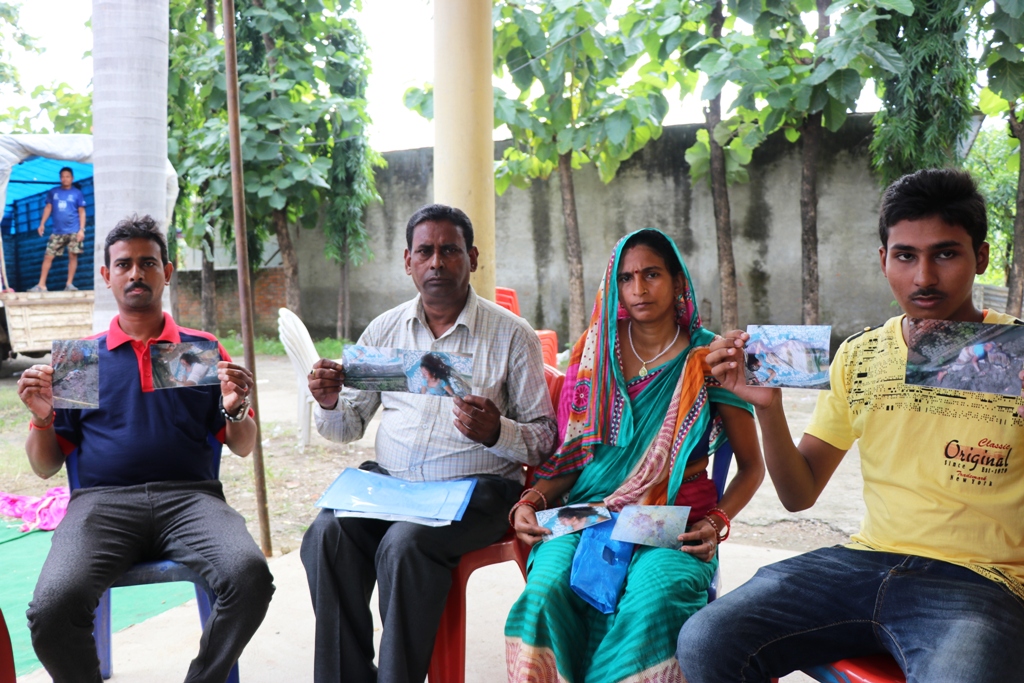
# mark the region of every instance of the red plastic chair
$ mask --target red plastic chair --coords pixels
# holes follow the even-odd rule
[[[886,654],[837,661],[831,664],[814,667],[804,670],[806,674],[817,681],[825,683],[905,683],[906,679],[904,674],[894,659],[890,655]]]
[[[537,330],[536,333],[540,340],[542,348],[544,363],[548,365],[557,367],[558,363],[557,359],[558,349],[558,337],[556,332],[552,330]]]
[[[489,565],[510,561],[516,561],[525,581],[527,558],[531,549],[516,539],[514,531],[510,528],[501,540],[489,546],[466,554],[452,573],[452,585],[449,591],[444,612],[439,626],[428,674],[428,683],[465,683],[466,604],[466,586],[472,571]],[[553,403],[557,404],[565,376],[551,365],[545,365],[545,377]],[[527,468],[528,481],[533,470]]]
[[[516,290],[511,288],[495,287],[495,303],[507,309],[516,315],[521,315]]]
[[[0,611],[0,683],[16,683],[16,675],[13,655],[13,651],[8,629],[2,613]]]

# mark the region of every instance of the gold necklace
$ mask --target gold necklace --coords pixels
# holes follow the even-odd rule
[[[638,377],[645,377],[648,373],[647,364],[652,363],[665,354],[676,342],[682,328],[677,324],[676,334],[672,341],[659,353],[651,359],[646,361],[639,356],[634,346],[631,334],[631,319],[627,326],[627,335],[632,351],[637,359],[641,361],[642,366],[638,373]]]

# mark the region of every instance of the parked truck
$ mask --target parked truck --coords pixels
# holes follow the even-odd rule
[[[14,292],[0,293],[0,363],[19,354],[31,357],[40,357],[50,352],[52,341],[59,339],[76,339],[92,335],[94,295],[93,291],[54,292]]]

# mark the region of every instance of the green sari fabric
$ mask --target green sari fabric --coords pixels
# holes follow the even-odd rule
[[[716,386],[705,360],[713,334],[702,327],[690,278],[678,250],[687,288],[676,304],[676,321],[690,337],[690,347],[637,384],[623,377],[617,351],[617,326],[627,313],[618,305],[617,269],[628,235],[616,246],[600,289],[589,329],[574,347],[559,408],[559,422],[566,430],[562,447],[536,474],[542,479],[580,473],[567,497],[567,505],[602,501],[615,511],[628,504],[664,504],[676,501],[690,457],[712,454],[726,438],[711,403],[720,402],[750,409],[749,405]],[[585,602],[570,587],[571,564],[581,535],[572,534],[536,544],[529,559],[527,586],[506,621],[506,657],[509,683],[662,683],[682,681],[674,651],[678,633],[686,619],[707,602],[707,588],[717,568],[717,558],[708,563],[677,550],[636,546],[615,613],[605,615]]]

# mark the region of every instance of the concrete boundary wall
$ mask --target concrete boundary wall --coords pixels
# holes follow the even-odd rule
[[[663,229],[677,241],[693,277],[705,324],[718,331],[720,296],[711,192],[707,181],[691,183],[683,154],[694,141],[698,125],[666,127],[662,136],[622,166],[614,181],[603,185],[592,165],[575,172],[575,182],[588,302],[592,300],[615,242],[629,231],[648,226]],[[833,325],[833,336],[839,339],[898,313],[878,264],[877,214],[881,189],[869,166],[870,116],[854,114],[838,134],[824,134],[819,162],[819,252],[822,322]],[[800,249],[800,145],[773,135],[753,156],[749,183],[730,187],[741,324],[791,324],[800,323],[801,266]],[[563,346],[567,341],[567,271],[558,174],[545,181],[536,181],[527,191],[513,188],[497,199],[497,283],[517,289],[522,313],[536,328],[555,329]],[[405,223],[413,211],[433,198],[431,148],[385,153],[388,167],[377,172],[377,183],[383,202],[369,207],[366,214],[375,259],[351,272],[353,323],[357,335],[375,315],[411,297],[416,291],[404,271]],[[316,336],[332,334],[335,324],[339,266],[323,259],[323,237],[315,231],[303,230],[294,236],[300,259],[304,319]]]

